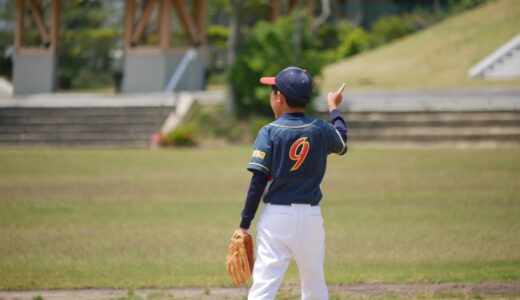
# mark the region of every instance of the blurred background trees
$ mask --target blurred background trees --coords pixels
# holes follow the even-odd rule
[[[428,27],[448,16],[482,4],[485,0],[330,0],[331,14],[315,31],[311,30],[312,20],[298,9],[292,14],[286,14],[273,23],[267,21],[268,1],[264,0],[238,1],[232,0],[207,0],[207,29],[209,60],[207,69],[209,89],[224,89],[230,84],[236,112],[242,116],[253,114],[270,114],[268,101],[269,89],[258,86],[258,78],[267,75],[274,75],[285,66],[296,65],[307,68],[315,78],[319,77],[322,68],[329,63],[356,55]],[[82,90],[113,91],[122,67],[122,14],[124,1],[78,0],[62,1],[62,26],[59,53],[58,82],[60,90]],[[11,61],[13,40],[14,0],[0,0],[0,76],[11,78]],[[314,10],[315,17],[321,13],[321,1],[315,1]],[[281,0],[282,11],[288,11],[289,0]],[[139,4],[144,5],[147,0],[141,0]],[[147,38],[153,41],[153,35]],[[29,33],[26,38],[32,39]]]
[[[12,54],[14,50],[14,26],[13,22],[15,7],[15,1],[0,0],[0,77],[4,77],[10,80],[12,77]]]
[[[302,35],[300,56],[294,51],[297,47],[292,40],[287,38],[293,36],[297,28],[294,15],[288,17],[280,18],[274,24],[263,21],[257,23],[251,36],[243,46],[234,63],[230,66],[229,75],[229,80],[235,94],[236,107],[238,115],[246,115],[252,112],[270,114],[269,96],[271,92],[269,88],[259,85],[259,78],[263,76],[274,76],[282,69],[288,66],[295,65],[305,68],[314,76],[318,76],[322,68],[326,64],[325,56],[319,52],[317,40],[312,38],[309,30],[304,30]],[[310,22],[306,18],[304,26],[308,28]],[[316,87],[315,93],[319,92]]]
[[[102,89],[113,85],[113,80],[120,68],[117,64],[117,52],[121,47],[121,38],[122,18],[113,18],[114,15],[123,14],[114,7],[100,0],[72,0],[62,2],[62,28],[59,50],[58,87],[63,90],[76,89]]]

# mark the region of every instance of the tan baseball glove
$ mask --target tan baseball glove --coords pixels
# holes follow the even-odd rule
[[[254,265],[253,240],[251,234],[246,234],[239,230],[236,230],[232,236],[231,241],[228,248],[226,264],[229,273],[235,286],[238,286],[246,282],[250,277],[252,273]]]

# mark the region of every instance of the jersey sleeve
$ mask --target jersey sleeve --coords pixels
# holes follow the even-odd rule
[[[325,122],[325,124],[326,130],[328,134],[329,144],[329,153],[335,153],[341,155],[345,154],[347,151],[347,146],[340,133],[332,124],[328,123]]]
[[[254,218],[268,180],[267,176],[266,176],[261,172],[254,170],[253,174],[247,195],[246,200],[245,206],[241,214],[242,218],[240,225],[240,227],[245,229],[249,229],[251,223]]]
[[[268,126],[264,126],[259,132],[255,141],[251,158],[247,168],[250,172],[256,170],[261,172],[267,175],[271,173],[272,144],[267,127]]]

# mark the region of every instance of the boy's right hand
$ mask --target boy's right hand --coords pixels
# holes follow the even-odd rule
[[[342,94],[345,87],[345,83],[343,83],[339,89],[335,92],[329,92],[327,98],[328,105],[329,111],[333,111],[333,110],[338,108],[342,101]]]

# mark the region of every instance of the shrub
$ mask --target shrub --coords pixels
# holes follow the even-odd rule
[[[349,32],[342,41],[337,51],[338,57],[341,58],[349,57],[368,50],[371,48],[371,39],[369,33],[368,33],[360,27],[357,27]]]
[[[165,140],[161,143],[165,145],[180,146],[192,146],[196,144],[195,140],[196,130],[194,126],[186,125],[182,125],[173,130],[165,136]]]
[[[410,21],[403,17],[397,16],[384,16],[374,23],[371,35],[375,45],[379,45],[384,44],[413,32],[414,29]]]
[[[340,37],[341,27],[331,23],[323,23],[318,29],[316,33],[317,44],[317,48],[321,50],[335,48],[339,45],[340,41]]]

